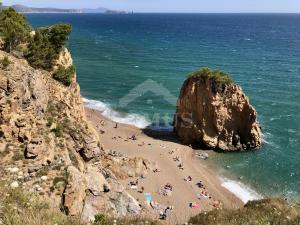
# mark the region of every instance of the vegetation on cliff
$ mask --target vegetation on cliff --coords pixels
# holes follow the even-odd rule
[[[279,199],[264,199],[266,200],[253,201],[246,204],[245,207],[237,210],[216,210],[209,212],[202,213],[189,219],[189,224],[196,225],[264,225],[268,224],[273,225],[299,225],[300,221],[300,206],[290,206],[285,200]],[[5,186],[3,182],[0,185],[0,194],[4,197],[0,199],[0,223],[4,225],[20,225],[24,224],[39,225],[51,225],[55,224],[64,225],[84,225],[80,222],[80,218],[67,216],[61,212],[52,208],[50,203],[42,197],[35,194],[31,194],[24,192],[21,188],[11,189]],[[118,219],[107,216],[103,214],[97,214],[92,225],[114,225],[112,224],[135,225],[142,224],[157,225],[162,224],[158,221],[151,220],[137,217],[135,218],[128,218]]]
[[[79,217],[69,216],[65,215],[64,213],[52,207],[49,201],[35,194],[26,192],[21,188],[11,189],[5,186],[3,182],[0,185],[0,194],[4,197],[0,199],[0,224],[5,225],[21,225],[25,224],[36,225],[85,225],[81,222]],[[155,225],[159,225],[161,224],[157,221],[136,217],[137,218],[119,218],[119,219],[110,217],[103,214],[99,214],[95,216],[95,220],[91,225],[112,225],[116,224],[129,225],[138,225],[142,224]]]
[[[1,59],[0,60],[0,66],[4,69],[6,69],[11,63],[7,56],[6,56]]]
[[[217,82],[218,83],[225,84],[229,84],[233,83],[233,81],[230,76],[229,74],[219,70],[212,70],[209,68],[203,68],[198,70],[193,72],[193,73],[188,76],[191,77],[196,77],[194,78],[204,77],[202,78],[208,77]]]
[[[0,195],[2,196],[0,200],[0,224],[7,225],[21,225],[25,224],[36,225],[51,225],[55,224],[66,225],[80,225],[79,218],[72,218],[65,215],[57,209],[51,208],[49,202],[34,194],[30,194],[26,192],[20,188],[12,189],[5,187],[3,181],[0,185]]]
[[[9,8],[0,12],[0,37],[3,39],[4,43],[4,48],[7,52],[11,52],[21,43],[26,41],[26,40],[29,36],[30,28],[24,15],[17,13],[13,8]]]
[[[70,85],[72,82],[72,78],[73,78],[76,71],[74,66],[69,66],[71,67],[66,68],[62,66],[59,66],[57,70],[54,72],[53,77],[56,80],[60,82],[66,86],[70,86]]]
[[[265,199],[263,200],[254,201],[246,203],[245,207],[237,210],[216,210],[206,213],[202,213],[194,217],[189,220],[189,224],[198,225],[250,225],[267,225],[265,224],[274,225],[300,225],[300,219],[299,208],[290,206],[285,200],[279,199]]]
[[[208,68],[204,68],[192,73],[184,82],[182,86],[177,104],[176,113],[174,117],[174,131],[184,143],[207,149],[212,149],[224,151],[239,151],[249,149],[258,149],[262,144],[262,136],[261,127],[257,120],[257,113],[240,86],[234,84],[229,75],[225,72],[215,71]]]
[[[28,46],[28,50],[25,56],[30,64],[35,68],[39,68],[51,71],[54,65],[56,60],[57,60],[62,49],[65,45],[72,30],[71,25],[67,24],[60,23],[49,27],[44,27],[40,28],[35,31],[35,35],[30,39]]]
[[[43,69],[49,71],[53,71],[60,54],[69,38],[72,28],[71,24],[60,23],[50,26],[38,28],[36,31],[32,31],[24,15],[18,13],[12,8],[8,8],[0,12],[0,37],[3,42],[3,49],[10,53],[14,50],[16,50],[18,55],[24,55],[27,60],[32,67],[38,69]],[[75,73],[75,68],[73,65],[66,68],[60,65],[53,75],[53,78],[67,86],[71,84],[73,78]],[[1,66],[5,68],[10,64],[6,57],[0,61]]]

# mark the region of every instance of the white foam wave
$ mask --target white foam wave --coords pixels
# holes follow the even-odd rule
[[[221,179],[222,183],[221,185],[231,192],[245,203],[249,202],[248,201],[261,199],[264,197],[255,191],[250,188],[241,182],[235,181],[225,178],[222,177]]]
[[[115,122],[120,123],[131,125],[135,126],[142,129],[150,125],[151,123],[144,117],[140,115],[136,114],[131,114],[119,112],[115,110],[112,109],[109,105],[102,102],[101,101],[85,99],[84,97],[83,102],[84,100],[84,105],[88,108],[94,109],[98,111],[105,117]]]

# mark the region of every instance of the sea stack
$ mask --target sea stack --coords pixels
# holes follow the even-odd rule
[[[207,68],[205,68],[191,74],[183,84],[177,104],[176,113],[174,117],[174,131],[181,139],[186,144],[190,144],[205,148],[226,151],[238,151],[246,149],[256,149],[260,147],[262,143],[262,138],[261,127],[257,121],[257,113],[253,106],[250,105],[248,97],[244,93],[241,87],[235,84],[231,79],[228,74],[218,71],[213,71]]]

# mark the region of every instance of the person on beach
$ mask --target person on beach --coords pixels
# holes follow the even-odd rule
[[[156,168],[152,171],[155,173],[162,172],[158,169]]]
[[[144,191],[144,187],[142,186],[140,191],[138,192],[142,194]]]
[[[117,129],[118,127],[118,123],[115,123],[115,127],[113,128]]]
[[[174,154],[174,150],[172,150],[170,151],[169,152],[170,155]]]
[[[172,210],[172,206],[167,206],[164,210],[160,212],[160,220],[166,220],[168,215],[171,211]]]
[[[192,181],[192,177],[190,176],[189,176],[183,180],[190,182]]]
[[[133,134],[130,139],[134,141],[138,140],[137,139],[135,135]]]
[[[176,162],[179,162],[180,160],[181,159],[177,156],[172,159]]]
[[[169,190],[172,191],[173,190],[173,186],[169,183],[167,183],[164,187],[165,190]]]
[[[179,169],[184,170],[184,167],[182,162],[178,165]]]
[[[137,145],[141,147],[145,145],[145,142],[143,142],[140,144]]]
[[[196,183],[196,186],[198,186],[198,188],[204,188],[204,186],[202,182],[203,181],[198,181],[200,182]]]

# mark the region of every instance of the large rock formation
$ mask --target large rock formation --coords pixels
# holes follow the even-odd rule
[[[3,169],[13,167],[20,168],[20,174],[18,180],[23,186],[44,196],[48,196],[58,207],[62,203],[67,214],[81,216],[84,221],[92,220],[96,213],[105,212],[121,216],[128,214],[138,214],[140,210],[138,203],[124,189],[110,170],[103,167],[101,162],[105,153],[96,132],[88,123],[86,119],[79,87],[75,78],[69,88],[53,79],[51,72],[33,69],[24,59],[15,57],[0,50],[0,59],[7,56],[11,62],[6,68],[0,66],[0,162]],[[66,67],[72,66],[72,59],[68,51],[64,48],[56,64]]]
[[[194,144],[202,147],[227,151],[233,151],[260,147],[262,143],[262,139],[261,128],[256,119],[257,114],[254,108],[250,105],[248,97],[243,93],[242,89],[231,81],[227,74],[207,69],[203,69],[190,75],[183,85],[177,105],[176,115],[174,121],[174,129],[177,135],[187,144]]]

